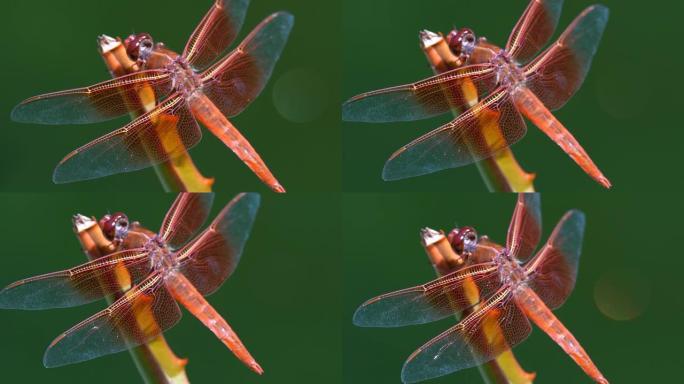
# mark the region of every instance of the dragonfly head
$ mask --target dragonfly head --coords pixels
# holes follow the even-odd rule
[[[124,41],[124,45],[126,49],[127,53],[132,60],[145,62],[152,52],[154,48],[154,42],[150,34],[146,33],[139,33],[137,34],[133,34],[127,37]]]
[[[129,228],[130,223],[127,216],[124,213],[118,212],[112,214],[108,214],[104,216],[100,219],[99,224],[103,232],[108,239],[119,242],[123,240],[127,235]]]
[[[477,233],[473,227],[465,226],[460,228],[456,228],[450,231],[447,238],[452,247],[456,253],[462,256],[469,256],[474,252],[477,245],[478,239]]]
[[[454,28],[447,36],[446,40],[453,54],[459,57],[464,63],[469,58],[477,43],[477,39],[475,33],[470,28],[462,28],[460,29]]]

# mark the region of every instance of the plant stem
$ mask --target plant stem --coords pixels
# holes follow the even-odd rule
[[[182,154],[175,156],[164,162],[153,166],[165,192],[179,192],[183,191],[194,192],[211,192],[211,188],[214,178],[205,178],[196,167],[188,152],[184,150]],[[119,40],[103,35],[99,39],[100,52],[112,76],[117,77],[139,71],[140,69],[136,62],[132,61],[127,54],[124,46]],[[162,148],[178,148],[182,143],[176,128],[176,117],[162,115],[155,126]],[[137,92],[144,111],[149,113],[156,105],[156,97],[151,87],[141,87]],[[135,113],[131,112],[132,119],[138,117]]]
[[[491,157],[476,163],[481,176],[490,192],[534,192],[533,181],[536,175],[525,172],[517,161],[511,149],[507,148],[497,152]],[[440,74],[459,67],[463,64],[451,51],[443,36],[427,31],[420,32],[421,46],[435,74]],[[471,91],[478,89],[471,83],[465,83],[463,87],[463,95],[472,94],[474,98],[468,102],[471,107],[478,103],[478,94]],[[483,129],[487,136],[492,135],[497,135],[500,137],[484,137],[483,140],[504,140],[500,135],[500,129]],[[453,115],[457,116],[462,112],[453,107]]]
[[[512,351],[509,349],[492,360],[478,367],[485,384],[532,384],[536,374],[524,371],[517,361]],[[449,242],[443,232],[439,232],[429,228],[425,228],[421,232],[422,243],[436,273],[440,277],[463,267],[466,261],[454,252]],[[476,310],[480,298],[479,289],[473,280],[465,280],[463,286],[465,297],[470,298],[474,307],[466,314]],[[490,340],[500,339],[500,337],[488,335],[502,332],[497,324],[484,324],[484,331]]]
[[[132,358],[144,382],[148,384],[189,384],[184,368],[188,360],[178,358],[173,352],[161,333],[144,344],[129,349]],[[78,214],[73,217],[74,230],[89,260],[94,260],[120,250],[119,247],[106,238],[97,222],[91,218]],[[113,297],[108,297],[107,300],[110,304],[125,293],[130,287],[131,277],[127,269],[122,265],[114,270],[114,276],[105,276],[101,279],[110,278],[118,283],[122,290]],[[143,310],[135,313],[140,323],[150,324],[150,320],[154,321],[151,315]],[[124,282],[128,286],[123,286]]]

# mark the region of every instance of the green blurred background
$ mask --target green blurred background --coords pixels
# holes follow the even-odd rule
[[[556,115],[574,135],[613,184],[615,189],[652,188],[673,183],[672,163],[684,137],[679,127],[682,78],[679,74],[683,57],[679,38],[684,2],[655,0],[646,3],[639,1],[603,0],[611,12],[609,23],[590,72],[582,88]],[[342,96],[344,100],[366,91],[413,82],[430,76],[432,72],[418,44],[418,30],[425,29],[447,33],[453,26],[473,28],[476,33],[501,46],[505,45],[509,33],[527,5],[529,1],[434,0],[420,1],[384,0],[344,0],[343,5],[342,32],[343,40],[343,72]],[[343,123],[343,187],[345,191],[425,191],[448,190],[486,191],[485,187],[474,165],[401,181],[386,182],[381,179],[382,166],[393,152],[423,134],[449,121],[452,116],[446,115],[418,122],[378,124]],[[528,135],[512,147],[524,169],[538,175],[535,185],[538,191],[571,191],[600,190],[600,186],[582,172],[578,166],[537,128],[528,123]],[[555,38],[593,0],[566,1]]]
[[[684,319],[684,301],[680,293],[682,262],[680,217],[672,212],[682,212],[682,204],[674,194],[661,193],[654,199],[640,195],[593,193],[581,194],[542,194],[543,242],[561,217],[569,209],[576,208],[585,212],[587,220],[585,236],[576,287],[567,302],[554,313],[579,341],[611,383],[680,383],[682,334],[680,329]],[[399,383],[401,368],[407,357],[421,345],[456,323],[455,319],[447,319],[430,324],[398,328],[358,328],[351,323],[354,310],[365,301],[380,294],[425,283],[436,277],[420,243],[418,230],[426,226],[447,231],[456,226],[470,225],[496,242],[504,242],[515,199],[514,195],[463,193],[459,194],[346,194],[343,199],[344,261],[344,383]],[[514,350],[523,368],[537,373],[536,383],[588,383],[592,382],[571,359],[543,332],[534,326],[532,335]],[[477,369],[469,369],[425,383],[483,383]]]
[[[128,117],[104,123],[78,126],[38,126],[14,123],[9,119],[11,108],[25,98],[42,93],[90,85],[111,78],[97,50],[96,37],[103,33],[124,38],[133,32],[150,32],[155,39],[180,53],[194,28],[212,4],[212,0],[192,1],[174,0],[160,1],[119,0],[114,2],[81,0],[59,1],[38,0],[29,2],[5,2],[2,7],[3,21],[1,28],[3,58],[0,62],[0,79],[3,91],[0,99],[0,191],[72,191],[120,189],[122,184],[135,185],[138,191],[159,191],[161,187],[152,169],[56,187],[51,180],[53,169],[64,156],[78,147],[127,123]],[[340,2],[305,2],[294,0],[252,1],[239,40],[270,13],[285,9],[295,15],[295,25],[289,41],[268,85],[251,106],[232,121],[250,141],[289,192],[338,190],[340,185],[339,95],[340,60],[327,59],[340,56],[338,44],[329,44],[339,38]],[[204,175],[216,177],[215,191],[267,190],[245,165],[216,138],[203,128],[204,138],[190,153]]]
[[[215,294],[207,299],[228,321],[266,371],[261,378],[241,364],[224,345],[186,310],[179,324],[164,334],[178,356],[188,358],[187,373],[191,383],[341,383],[341,277],[339,196],[300,194],[283,198],[267,194],[263,199],[255,224],[238,269]],[[0,194],[0,211],[5,219],[0,221],[3,260],[0,287],[27,276],[64,269],[85,262],[85,257],[71,228],[71,216],[76,213],[100,216],[108,212],[125,211],[131,220],[137,220],[156,231],[175,196],[140,194],[112,194],[104,198],[99,194]],[[2,383],[137,383],[141,381],[129,355],[125,352],[74,365],[53,369],[42,368],[42,357],[46,347],[59,334],[104,307],[104,300],[88,305],[69,309],[38,311],[18,311],[4,310],[0,312],[0,370]],[[210,218],[214,217],[233,196],[228,194],[218,194]]]

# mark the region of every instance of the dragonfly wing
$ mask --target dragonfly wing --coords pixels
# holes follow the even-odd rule
[[[214,198],[214,193],[180,193],[167,213],[162,223],[159,234],[163,240],[175,250],[187,242],[205,222],[209,214]]]
[[[383,179],[388,180],[398,180],[436,172],[441,170],[463,166],[487,158],[520,140],[526,134],[526,124],[513,104],[506,88],[500,88],[451,122],[417,139],[395,152],[386,163],[383,172]]]
[[[154,91],[154,95],[158,99],[168,94],[171,89],[171,82],[169,74],[164,70],[148,70],[131,74],[107,81],[88,87],[50,93],[32,97],[22,102],[14,108],[11,114],[12,120],[24,123],[51,124],[57,125],[66,124],[83,124],[99,122],[109,120],[131,112],[142,112],[142,102],[139,91],[148,86]]]
[[[510,36],[505,49],[516,62],[524,64],[530,61],[548,42],[554,33],[558,23],[562,9],[563,4],[563,0],[532,0],[523,14],[515,26]]]
[[[198,69],[203,69],[217,59],[230,45],[238,34],[243,24],[244,20],[249,4],[249,0],[216,0],[211,8],[193,32],[182,54],[192,66]]]
[[[343,104],[342,111],[342,120],[356,122],[382,122],[411,121],[423,119],[439,115],[455,109],[461,109],[469,106],[472,101],[491,92],[496,86],[496,70],[489,64],[479,64],[460,68],[411,84],[388,88],[357,95]]]
[[[97,139],[73,151],[58,164],[53,175],[53,181],[58,184],[91,179],[143,169],[180,155],[200,141],[201,132],[194,118],[187,108],[185,100],[178,94],[174,94],[154,109],[121,128]]]
[[[180,309],[163,285],[163,276],[157,273],[150,276],[108,307],[73,327],[56,338],[46,350],[43,363],[47,367],[56,367],[75,363],[122,351],[140,345],[175,325],[181,317]]]
[[[524,341],[531,332],[531,326],[527,318],[518,308],[512,300],[509,288],[502,288],[485,303],[480,309],[464,318],[461,322],[434,338],[414,352],[406,361],[402,370],[402,382],[407,383],[413,383],[441,376],[464,369],[480,365],[497,357],[498,355]]]
[[[192,241],[178,251],[177,257],[181,265],[180,270],[203,295],[208,295],[217,290],[236,268],[239,262],[246,242],[249,237],[260,203],[260,196],[256,193],[242,193],[229,202],[223,210],[219,213],[210,226]]]
[[[585,223],[585,217],[583,213],[575,209],[566,213],[556,226],[547,242],[534,258],[525,266],[530,278],[528,284],[550,309],[554,309],[560,307],[570,294],[574,288],[576,280],[584,233]]]
[[[483,263],[464,268],[444,276],[429,283],[419,286],[385,294],[374,298],[367,301],[358,308],[354,314],[353,321],[355,325],[365,327],[395,327],[427,323],[455,315],[475,305],[496,291],[500,285],[500,281],[495,263]],[[473,292],[467,289],[477,288],[481,300],[473,302]]]
[[[261,92],[267,83],[287,41],[289,35],[294,23],[294,18],[290,13],[280,12],[271,15],[261,22],[245,39],[240,45],[223,59],[205,71],[201,76],[204,83],[203,91],[223,113],[227,117],[235,116],[244,110]]]
[[[589,70],[608,20],[609,12],[605,6],[595,5],[584,10],[569,26],[554,45],[550,46],[542,55],[526,66],[524,70],[527,78],[527,85],[550,110],[556,110],[562,107],[574,94],[581,86]]]
[[[71,269],[37,276],[17,281],[0,291],[0,308],[31,310],[70,307],[85,304],[101,299],[106,296],[121,291],[122,286],[130,286],[143,279],[150,272],[150,267],[148,254],[144,249],[140,248],[114,253]],[[118,268],[125,269],[130,277],[126,280],[119,274]]]
[[[537,193],[519,193],[515,209],[508,229],[507,238],[507,246],[512,254],[519,260],[523,261],[528,259],[537,247],[541,236],[542,220],[540,206],[540,195]]]

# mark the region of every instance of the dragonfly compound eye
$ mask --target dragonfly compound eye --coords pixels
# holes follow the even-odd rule
[[[457,51],[460,50],[460,47],[457,39],[459,32],[457,29],[452,29],[454,30],[450,31],[446,38],[449,47],[452,52],[452,53],[457,54]]]
[[[463,28],[459,30],[455,29],[448,34],[447,39],[450,48],[452,52],[463,60],[466,60],[471,54],[474,49],[477,42],[477,38],[472,30],[468,28]]]
[[[474,252],[475,248],[477,244],[477,234],[474,228],[468,226],[460,228],[454,229],[449,233],[447,238],[455,252],[460,255],[466,255]]]
[[[127,53],[132,60],[146,60],[151,53],[154,47],[154,43],[152,37],[147,33],[140,33],[131,35],[125,39],[124,43]]]
[[[477,245],[478,239],[477,233],[474,228],[470,227],[465,227],[461,229],[463,241],[463,247],[464,253],[469,254],[473,253],[475,250]]]
[[[129,221],[127,216],[124,213],[118,212],[113,214],[104,216],[100,221],[100,225],[104,234],[111,240],[120,240],[125,237],[128,231],[129,227]]]

